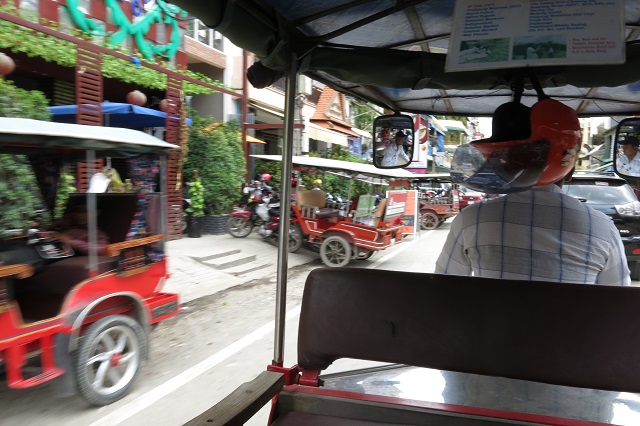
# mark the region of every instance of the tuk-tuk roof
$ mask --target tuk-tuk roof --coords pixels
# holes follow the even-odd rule
[[[136,153],[159,152],[176,149],[180,149],[178,145],[171,144],[143,132],[128,129],[111,127],[100,127],[72,124],[49,122],[29,119],[0,117],[0,149],[27,147],[38,149],[67,148],[83,150],[95,150],[100,152],[119,151]]]
[[[292,161],[294,165],[316,168],[328,171],[343,171],[352,174],[352,177],[357,178],[361,175],[372,177],[379,177],[387,179],[412,179],[417,175],[403,169],[379,169],[370,164],[350,162],[346,161],[316,157],[293,156]],[[251,155],[251,157],[269,161],[282,161],[282,155]]]
[[[492,69],[445,72],[445,64],[454,22],[455,1],[446,0],[371,1],[351,0],[298,1],[284,0],[230,0],[213,2],[200,0],[173,0],[175,4],[201,19],[206,25],[222,33],[238,46],[258,55],[263,72],[255,66],[248,76],[256,87],[267,87],[291,69],[292,54],[296,55],[299,72],[336,89],[396,111],[444,115],[489,116],[500,105],[512,99],[512,88],[518,79],[523,79],[525,87],[521,103],[530,106],[539,99],[530,79],[530,71],[535,74],[545,94],[576,110],[580,116],[632,115],[640,113],[639,91],[640,87],[640,48],[637,24],[640,20],[640,0],[620,0],[625,13],[600,28],[594,28],[595,32],[619,24],[619,40],[626,38],[625,46],[616,46],[618,52],[626,51],[626,62],[594,66],[592,61],[603,57],[595,51],[590,60],[579,64],[547,65],[541,63],[513,68],[496,66]],[[591,38],[600,36],[584,29],[572,33],[571,37]],[[527,6],[529,0],[511,0],[496,6],[512,5]],[[557,7],[590,7],[559,2]],[[580,22],[586,21],[585,16],[575,18]],[[268,70],[277,71],[268,76]]]

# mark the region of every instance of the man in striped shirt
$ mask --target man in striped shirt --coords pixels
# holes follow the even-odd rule
[[[574,111],[558,102],[547,99],[539,102],[530,109],[521,105],[511,105],[494,113],[493,138],[476,142],[487,163],[470,175],[470,162],[452,165],[452,178],[458,175],[458,181],[482,191],[481,185],[499,188],[508,195],[468,206],[452,222],[450,232],[436,264],[435,273],[497,278],[611,285],[631,285],[622,240],[610,217],[561,192],[562,183],[571,177],[579,148],[579,124]],[[534,154],[528,151],[524,154],[521,147],[527,144],[538,144],[541,148]],[[507,127],[517,125],[521,129],[504,132],[501,123]],[[572,131],[578,131],[577,136],[569,136]],[[516,154],[514,146],[521,150]]]

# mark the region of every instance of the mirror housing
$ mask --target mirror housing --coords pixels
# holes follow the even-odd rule
[[[415,144],[414,137],[414,125],[413,120],[409,115],[395,114],[393,115],[386,115],[375,118],[373,124],[373,163],[377,168],[387,169],[407,167],[411,163],[414,151]]]
[[[617,127],[614,140],[613,159],[613,163],[615,172],[622,177],[627,178],[640,178],[640,117],[634,117],[621,120]]]

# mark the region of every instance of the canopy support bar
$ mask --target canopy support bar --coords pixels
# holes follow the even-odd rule
[[[291,211],[290,207],[291,199],[291,190],[290,177],[292,173],[292,160],[294,129],[297,74],[297,60],[295,54],[292,54],[289,71],[286,81],[284,129],[285,135],[283,146],[281,169],[281,196],[280,219],[278,248],[276,303],[274,353],[273,365],[283,366],[284,340],[286,313],[286,302],[289,234]]]

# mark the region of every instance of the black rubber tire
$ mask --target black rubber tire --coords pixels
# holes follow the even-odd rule
[[[637,281],[640,280],[640,262],[630,262],[629,261],[628,266],[630,270],[630,276],[631,280]]]
[[[340,236],[334,235],[325,239],[321,245],[320,250],[320,256],[323,263],[329,267],[344,267],[350,263],[352,252],[351,246],[346,239]]]
[[[298,251],[302,246],[304,242],[304,237],[300,228],[297,224],[291,223],[289,229],[289,248],[288,246],[289,253],[294,253]]]
[[[227,232],[234,237],[238,238],[242,238],[246,237],[252,233],[253,227],[253,222],[249,220],[247,221],[240,217],[232,217],[227,221],[226,228]]]
[[[420,215],[420,225],[421,229],[428,230],[436,229],[440,225],[440,221],[436,213],[431,212],[427,212]]]
[[[80,339],[80,344],[75,357],[75,378],[79,391],[86,401],[95,406],[102,406],[110,404],[124,397],[132,387],[139,374],[143,360],[146,358],[148,345],[147,335],[137,321],[130,317],[122,315],[113,315],[99,320],[90,326],[87,331]]]

